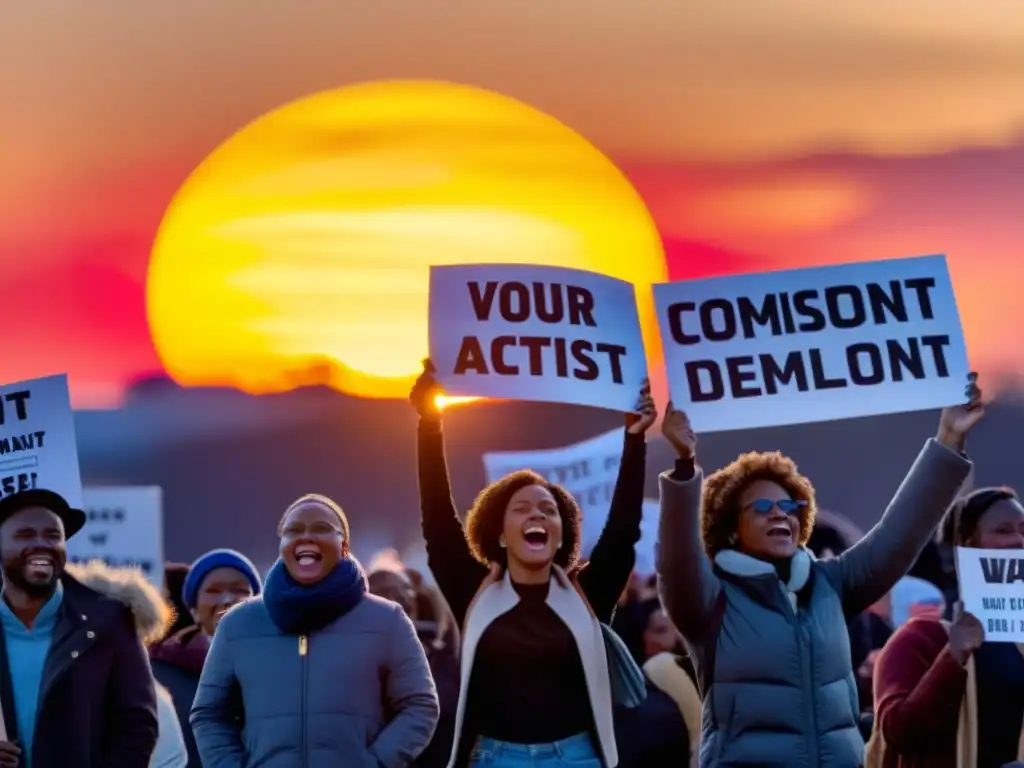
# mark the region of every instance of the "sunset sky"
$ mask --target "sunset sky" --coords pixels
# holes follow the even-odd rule
[[[131,378],[161,369],[146,320],[146,272],[157,228],[177,188],[216,147],[249,122],[297,98],[355,83],[383,79],[437,79],[478,86],[516,98],[557,118],[599,146],[631,180],[657,221],[672,278],[943,252],[948,254],[973,362],[984,370],[1024,370],[1024,20],[1018,0],[872,0],[829,4],[808,0],[700,3],[642,0],[595,3],[582,0],[490,0],[486,3],[325,0],[181,0],[176,3],[34,0],[0,4],[0,273],[6,320],[0,382],[67,370],[79,407],[114,406]]]

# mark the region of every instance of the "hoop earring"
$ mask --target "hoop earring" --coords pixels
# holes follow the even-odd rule
[[[504,536],[502,534],[499,538],[499,542],[498,543],[500,548],[505,548],[507,547],[507,543]]]

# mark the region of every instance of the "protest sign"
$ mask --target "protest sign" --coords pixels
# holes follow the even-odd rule
[[[1024,642],[1024,554],[1019,550],[996,549],[992,550],[958,547],[955,551],[960,595],[965,611],[975,615],[983,625],[986,642]]]
[[[447,394],[569,403],[627,411],[633,410],[647,367],[633,285],[596,273],[552,267],[501,264],[441,266],[431,267],[429,311],[429,346],[438,381]]]
[[[608,517],[622,453],[624,437],[623,429],[616,429],[588,440],[559,448],[543,450],[485,453],[483,459],[487,483],[493,482],[510,473],[522,469],[531,469],[549,481],[563,487],[574,496],[583,514],[581,525],[581,551],[587,557],[600,536]],[[657,536],[657,524],[660,508],[657,501],[645,501],[640,541],[637,546],[637,570],[643,573],[653,573],[654,547]]]
[[[937,408],[963,402],[969,368],[958,311],[944,256],[923,257],[734,276],[655,285],[654,292],[670,389],[676,405],[686,410],[697,433],[812,422]]]
[[[62,374],[0,386],[0,497],[35,488],[51,490],[63,496],[73,508],[81,508],[82,492],[73,418],[66,375]]]
[[[84,494],[87,523],[81,532],[67,542],[68,558],[73,563],[99,559],[114,567],[139,567],[152,583],[162,588],[164,564],[162,489],[154,486],[130,487],[86,487]]]

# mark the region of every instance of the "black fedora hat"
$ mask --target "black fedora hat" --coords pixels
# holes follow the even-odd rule
[[[32,507],[41,507],[51,511],[59,517],[63,523],[65,531],[65,538],[69,539],[86,525],[87,514],[82,510],[71,507],[67,501],[59,494],[53,491],[42,489],[32,489],[15,493],[0,499],[0,524],[4,523],[17,512]]]

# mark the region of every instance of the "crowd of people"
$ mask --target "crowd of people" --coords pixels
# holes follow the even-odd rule
[[[987,643],[979,620],[956,606],[955,575],[925,567],[938,544],[986,548],[1024,549],[1024,507],[1007,487],[962,491],[971,471],[965,439],[985,413],[973,376],[962,405],[947,408],[876,527],[852,545],[815,545],[815,488],[790,459],[776,452],[749,453],[706,477],[698,461],[697,438],[684,412],[668,404],[661,429],[678,458],[660,477],[661,512],[656,574],[638,575],[634,569],[643,509],[647,433],[658,416],[647,385],[625,420],[622,459],[604,532],[585,560],[580,551],[581,511],[569,492],[526,468],[483,488],[464,517],[452,500],[436,381],[429,363],[410,395],[418,414],[418,479],[429,576],[399,565],[365,572],[350,550],[354,535],[340,506],[322,495],[303,495],[285,510],[278,526],[279,558],[264,577],[242,553],[224,548],[205,553],[189,566],[168,565],[163,594],[132,569],[66,563],[65,541],[83,528],[86,515],[49,490],[31,490],[0,498],[3,597],[0,606],[0,765],[34,768],[318,768],[322,766],[456,768],[626,768],[764,766],[795,768],[1005,768],[1024,757],[1024,652],[1014,644]]]

